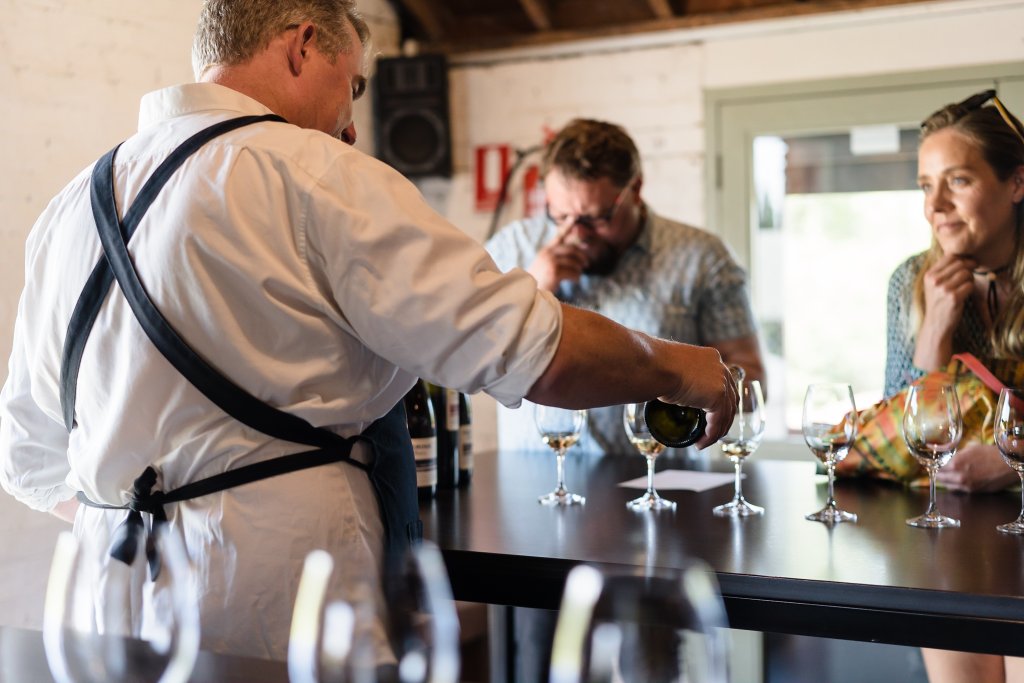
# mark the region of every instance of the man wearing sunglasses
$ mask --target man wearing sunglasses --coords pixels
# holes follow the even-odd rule
[[[596,120],[578,119],[570,122],[545,146],[541,169],[547,201],[545,216],[515,222],[497,233],[486,246],[502,271],[520,267],[533,274],[541,288],[552,292],[562,301],[602,313],[620,323],[660,337],[718,348],[725,363],[743,366],[749,379],[763,380],[764,370],[746,288],[746,275],[719,238],[705,231],[657,216],[640,197],[643,180],[637,146],[620,126]],[[624,433],[620,406],[590,410],[587,436],[580,442],[586,450],[620,454],[634,453]],[[532,423],[532,409],[499,410],[499,444],[506,448],[538,448],[538,442]]]

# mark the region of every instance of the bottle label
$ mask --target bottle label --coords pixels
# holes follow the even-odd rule
[[[450,389],[445,389],[446,426],[449,431],[457,431],[459,423],[459,399],[457,391]]]
[[[435,436],[425,438],[413,438],[412,443],[416,467],[417,487],[421,488],[437,485],[437,444]]]
[[[460,442],[459,461],[460,469],[465,470],[473,470],[472,430],[470,425],[460,425]]]

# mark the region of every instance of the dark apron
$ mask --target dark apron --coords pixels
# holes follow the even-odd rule
[[[422,538],[422,525],[418,513],[414,457],[402,401],[357,436],[345,438],[262,402],[221,374],[196,354],[159,313],[139,280],[126,245],[149,207],[174,171],[203,144],[228,131],[260,121],[285,121],[276,115],[240,117],[215,124],[186,140],[155,170],[122,220],[118,215],[113,186],[113,162],[117,146],[101,158],[94,167],[91,185],[92,207],[105,257],[96,264],[76,305],[66,337],[61,366],[61,398],[64,420],[69,433],[74,427],[77,378],[84,347],[110,285],[115,278],[148,337],[178,371],[221,409],[255,430],[281,440],[312,446],[311,450],[237,468],[167,491],[152,491],[158,475],[150,466],[135,480],[128,505],[112,506],[92,502],[80,492],[77,499],[92,507],[129,510],[127,517],[114,534],[111,555],[130,564],[135,556],[139,539],[146,535],[141,513],[150,513],[154,525],[167,521],[164,505],[190,499],[281,474],[342,461],[366,472],[374,489],[384,527],[384,569],[388,577],[398,571],[409,547]],[[146,549],[153,578],[159,573],[160,565],[151,536],[146,536]],[[366,442],[370,456],[368,464],[350,457],[356,441]]]

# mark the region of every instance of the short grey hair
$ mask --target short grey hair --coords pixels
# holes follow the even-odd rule
[[[368,25],[355,6],[355,0],[206,0],[203,5],[193,43],[192,60],[195,77],[199,79],[207,68],[217,65],[230,66],[246,62],[267,46],[273,38],[292,26],[310,20],[317,28],[317,47],[332,63],[339,53],[353,49],[347,29],[348,23],[354,28],[363,46],[367,45],[370,38]]]

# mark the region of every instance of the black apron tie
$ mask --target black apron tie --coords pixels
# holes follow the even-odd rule
[[[141,513],[151,514],[154,529],[168,521],[163,507],[164,499],[162,492],[152,490],[157,480],[157,471],[153,468],[148,466],[134,482],[129,497],[129,502],[123,506],[105,505],[92,501],[82,492],[77,493],[77,500],[87,506],[106,509],[128,509],[127,518],[113,531],[109,554],[114,558],[128,565],[133,564],[138,551],[139,539],[145,539],[145,549],[151,580],[157,580],[161,567],[160,560],[155,545],[154,534],[148,533]]]
[[[75,426],[74,414],[78,371],[85,343],[110,285],[114,278],[147,336],[172,365],[205,396],[230,415],[255,430],[279,440],[310,446],[313,450],[283,456],[222,472],[167,492],[153,491],[159,473],[150,466],[135,480],[126,505],[118,506],[95,503],[80,492],[77,498],[84,504],[96,508],[128,510],[126,518],[114,533],[110,553],[115,558],[130,565],[137,554],[140,539],[144,538],[151,577],[155,580],[161,570],[153,534],[147,532],[142,514],[150,514],[154,528],[168,521],[164,506],[286,473],[342,461],[366,472],[373,486],[384,525],[385,574],[397,572],[408,546],[422,539],[422,525],[418,515],[414,458],[401,399],[387,414],[373,423],[361,434],[348,439],[260,401],[227,378],[197,354],[171,326],[150,299],[135,270],[127,243],[146,211],[171,175],[191,154],[208,141],[228,131],[260,121],[285,121],[276,115],[242,117],[215,124],[187,139],[158,167],[122,220],[118,217],[113,186],[113,162],[118,146],[102,157],[93,168],[91,188],[92,207],[105,257],[96,265],[77,303],[66,337],[61,366],[61,402],[66,425],[70,432]],[[352,446],[359,440],[367,443],[373,460],[367,465],[351,457]]]

